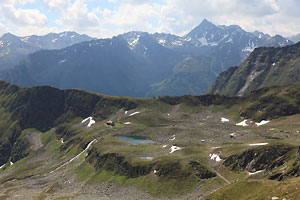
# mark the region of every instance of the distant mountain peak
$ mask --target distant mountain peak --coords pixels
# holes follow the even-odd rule
[[[214,24],[205,19],[199,24],[199,25],[194,28],[191,32],[186,35],[188,37],[193,38],[197,38],[206,37],[204,36],[208,34],[208,32],[213,32],[217,29],[219,28]]]
[[[203,19],[203,20],[199,25],[194,28],[194,30],[203,29],[212,28],[216,28],[217,26],[211,22],[206,19]]]
[[[202,25],[210,25],[212,24],[215,25],[209,21],[205,18],[204,18],[200,24],[200,25],[204,26]]]
[[[18,39],[18,37],[17,36],[12,34],[8,32],[9,33],[5,33],[1,38],[1,39],[10,40],[14,39]]]

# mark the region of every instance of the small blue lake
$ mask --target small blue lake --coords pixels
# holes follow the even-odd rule
[[[147,139],[148,138],[137,136],[113,136],[119,139],[120,141],[132,144],[152,144],[156,143],[155,141]]]

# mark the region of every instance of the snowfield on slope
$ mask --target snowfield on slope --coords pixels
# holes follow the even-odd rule
[[[257,126],[261,126],[269,123],[271,121],[266,120],[262,120],[262,121],[258,123],[259,122],[255,123]]]
[[[87,118],[81,121],[83,122],[80,123],[84,123],[89,120],[89,122],[87,126],[87,127],[91,127],[91,125],[92,125],[95,123],[95,119],[94,121],[92,117],[89,117]]]
[[[243,126],[244,127],[249,126],[246,122],[248,121],[246,119],[241,122],[236,124],[236,126]]]

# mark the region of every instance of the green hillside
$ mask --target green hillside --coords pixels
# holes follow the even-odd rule
[[[297,199],[299,193],[293,191],[299,175],[299,145],[300,117],[299,104],[300,84],[296,85],[259,90],[247,97],[226,97],[217,95],[165,97],[143,99],[124,97],[113,97],[77,90],[62,90],[45,86],[41,87],[23,88],[0,81],[0,143],[0,198],[9,199],[21,196],[25,199],[97,199],[101,198],[116,199],[197,199],[234,199],[240,195],[245,199],[269,199],[274,196],[290,199]],[[254,123],[263,120],[269,120],[266,124],[259,126]],[[246,119],[246,127],[235,125]],[[255,175],[248,174],[263,170]],[[257,191],[251,193],[252,189]],[[109,120],[113,122],[111,126]]]

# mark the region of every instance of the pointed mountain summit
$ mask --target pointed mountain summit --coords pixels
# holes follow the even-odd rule
[[[217,30],[218,28],[217,26],[205,19],[199,24],[199,25],[194,28],[191,32],[186,35],[186,37],[195,38],[200,38],[204,36],[204,37],[211,34]]]

